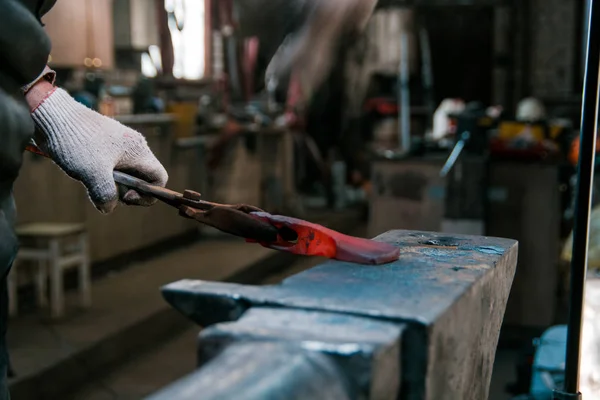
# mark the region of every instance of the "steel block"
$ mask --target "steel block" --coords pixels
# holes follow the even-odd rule
[[[163,289],[164,298],[182,313],[204,327],[218,323],[238,321],[209,328],[201,336],[199,356],[203,364],[197,376],[202,376],[202,371],[220,360],[231,348],[246,343],[252,348],[267,345],[329,360],[342,375],[349,398],[387,398],[399,380],[399,399],[481,400],[487,398],[498,337],[517,261],[517,242],[505,239],[408,231],[392,231],[375,238],[399,247],[402,253],[396,262],[379,266],[368,266],[332,261],[289,278],[277,285],[253,286],[186,280],[166,285]],[[245,372],[246,367],[243,363],[224,373],[220,379],[227,380]],[[393,366],[393,335],[400,339],[398,368]],[[390,365],[398,375],[397,380],[387,379],[382,365]],[[275,374],[280,373],[249,361],[255,368]],[[344,354],[344,350],[363,348],[363,354],[355,353]],[[374,326],[386,327],[375,335]],[[384,380],[388,386],[387,391],[379,388]],[[256,350],[256,357],[268,356]],[[252,398],[240,393],[238,399]]]
[[[247,311],[238,321],[214,325],[202,331],[199,336],[199,352],[198,357],[200,366],[216,357],[226,348],[233,343],[263,342],[276,343],[286,343],[307,351],[328,355],[343,372],[347,379],[353,399],[382,399],[393,400],[397,398],[399,391],[401,334],[403,330],[403,325],[366,318],[334,313],[287,309],[263,308],[256,307]]]

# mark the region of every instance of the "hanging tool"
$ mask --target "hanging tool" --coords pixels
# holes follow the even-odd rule
[[[298,219],[285,216],[272,215],[256,207],[244,204],[236,205],[222,204],[201,200],[201,194],[187,189],[182,193],[150,184],[142,180],[119,171],[113,171],[113,176],[116,183],[135,190],[141,194],[151,196],[179,210],[181,216],[192,219],[222,231],[245,239],[250,243],[258,243],[265,247],[298,255],[321,256],[343,261],[364,264],[381,264],[396,261],[399,256],[399,249],[391,244],[345,235],[322,226]],[[33,144],[26,149],[42,156],[48,156]]]

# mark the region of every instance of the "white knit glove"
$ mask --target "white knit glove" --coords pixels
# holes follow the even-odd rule
[[[154,185],[165,186],[168,179],[168,174],[149,148],[143,135],[123,125],[117,121],[102,115],[77,102],[65,91],[59,88],[53,88],[31,114],[39,132],[36,136],[36,144],[51,157],[54,162],[71,177],[82,182],[87,189],[90,199],[101,212],[110,213],[116,206],[119,199],[126,204],[148,206],[154,203],[155,199],[124,188],[118,188],[113,178],[113,170],[118,170],[138,177]]]

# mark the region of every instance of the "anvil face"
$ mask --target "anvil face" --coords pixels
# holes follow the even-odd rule
[[[400,247],[400,258],[392,263],[378,266],[364,265],[332,261],[284,280],[281,284],[269,286],[251,286],[192,280],[184,280],[167,285],[163,289],[164,298],[181,312],[202,326],[213,323],[237,319],[243,311],[253,305],[287,307],[347,313],[399,321],[413,321],[428,325],[445,312],[450,305],[472,285],[497,265],[517,243],[513,240],[453,235],[408,231],[391,231],[374,239]]]
[[[363,265],[331,261],[291,277],[276,285],[256,286],[187,280],[172,283],[163,288],[163,295],[174,307],[206,329],[200,335],[198,355],[201,368],[194,375],[155,399],[160,400],[176,393],[196,393],[200,390],[210,399],[236,392],[248,393],[244,399],[277,398],[315,389],[310,383],[325,376],[337,393],[331,399],[443,399],[479,400],[487,397],[499,332],[516,266],[517,242],[505,239],[408,231],[391,231],[374,239],[400,248],[399,260],[383,265]],[[214,381],[215,376],[222,376],[231,386],[212,387],[200,383]],[[298,368],[290,368],[275,352],[288,354]],[[260,366],[272,365],[271,371]]]

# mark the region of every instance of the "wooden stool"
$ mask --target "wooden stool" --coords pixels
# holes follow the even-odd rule
[[[87,309],[91,304],[90,265],[87,240],[87,234],[83,224],[46,223],[34,223],[16,227],[16,233],[20,240],[27,239],[33,239],[41,245],[33,247],[21,246],[8,279],[9,293],[10,315],[15,316],[18,310],[17,299],[17,276],[18,264],[23,261],[36,261],[36,291],[38,303],[42,307],[47,304],[46,293],[46,285],[49,272],[50,280],[50,302],[52,319],[64,316],[64,305],[63,272],[77,266],[79,270],[79,289],[81,306]],[[64,240],[76,237],[76,244],[71,246],[64,246]]]

